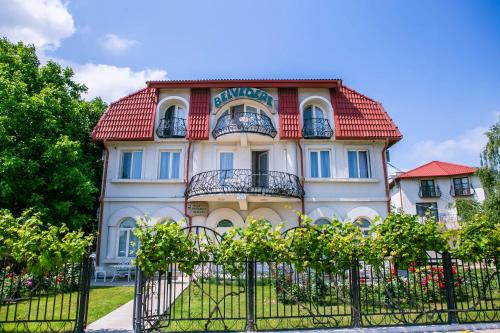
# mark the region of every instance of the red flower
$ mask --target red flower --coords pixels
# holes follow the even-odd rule
[[[63,278],[60,276],[58,276],[56,280],[59,284],[60,283],[63,281]]]
[[[427,286],[428,284],[428,278],[424,278],[423,280],[422,278],[422,284],[423,286]]]
[[[362,277],[360,279],[361,284],[362,283],[366,283],[366,278]]]

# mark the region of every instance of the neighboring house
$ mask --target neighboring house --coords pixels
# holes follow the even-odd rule
[[[213,80],[148,82],[146,87],[111,104],[92,132],[92,139],[103,143],[105,155],[100,215],[98,257],[102,264],[111,264],[134,255],[136,248],[129,243],[135,239],[132,230],[141,216],[148,215],[150,224],[184,220],[186,225],[203,225],[223,233],[233,226],[244,227],[249,216],[265,219],[274,226],[284,220],[287,229],[298,225],[297,212],[306,213],[318,224],[328,223],[333,216],[343,221],[359,221],[365,230],[379,216],[383,218],[388,214],[390,201],[385,158],[387,148],[401,139],[401,134],[381,104],[343,85],[340,80],[325,80]]]
[[[391,205],[399,212],[403,212],[423,216],[427,213],[433,214],[438,221],[446,222],[447,228],[454,228],[458,227],[458,221],[455,201],[459,199],[473,199],[480,202],[484,201],[485,194],[478,176],[475,175],[476,168],[462,165],[438,161],[433,161],[404,173],[399,174],[390,182],[391,198]]]

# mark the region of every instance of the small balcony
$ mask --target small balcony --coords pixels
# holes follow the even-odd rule
[[[320,118],[311,118],[304,120],[304,125],[302,129],[302,134],[305,139],[327,139],[331,138],[333,134],[333,130],[328,119]]]
[[[159,138],[184,138],[186,135],[186,131],[187,131],[185,119],[174,117],[169,118],[165,118],[161,119],[159,124],[156,130],[156,133]]]
[[[295,175],[283,172],[274,171],[256,172],[250,169],[233,169],[229,170],[216,170],[199,173],[192,177],[185,192],[185,196],[189,199],[195,197],[202,196],[208,201],[207,196],[218,196],[222,198],[226,197],[230,199],[231,195],[237,199],[235,200],[240,200],[241,195],[258,196],[268,196],[284,198],[292,198],[299,199],[304,196],[304,191],[300,182],[299,178]]]
[[[239,112],[237,113],[231,113],[223,115],[218,119],[215,127],[212,132],[213,137],[216,139],[224,135],[235,133],[249,133],[258,134],[274,138],[277,133],[270,118],[267,115],[250,112]]]
[[[452,185],[450,189],[450,194],[455,197],[472,196],[475,194],[475,189],[471,186],[466,186],[462,185],[460,186],[456,186]]]
[[[432,186],[426,186],[420,185],[419,192],[419,197],[422,198],[437,198],[441,197],[441,193],[440,189],[438,185]]]

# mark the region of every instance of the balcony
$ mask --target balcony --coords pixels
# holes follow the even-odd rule
[[[304,120],[304,125],[302,129],[302,134],[305,139],[327,139],[331,138],[333,134],[333,130],[330,124],[328,119],[320,118],[312,118]]]
[[[209,201],[208,196],[216,196],[223,200],[225,198],[231,200],[231,196],[236,200],[241,200],[242,196],[248,195],[253,197],[258,196],[301,199],[304,195],[304,191],[298,177],[289,173],[274,171],[261,172],[257,173],[249,169],[234,169],[230,170],[216,170],[199,173],[192,177],[185,192],[185,196],[189,199],[195,197],[204,196],[205,200]]]
[[[450,188],[450,194],[455,197],[467,196],[471,196],[475,194],[475,189],[471,186],[456,186],[452,185]]]
[[[156,133],[159,138],[184,138],[186,135],[186,130],[187,132],[186,126],[185,119],[181,118],[172,117],[170,118],[165,118],[161,119],[159,124],[156,130]]]
[[[218,119],[215,127],[212,132],[213,137],[216,139],[221,136],[233,133],[250,133],[262,135],[274,138],[277,133],[270,118],[265,115],[252,112],[239,112],[237,113],[230,113],[222,116]]]
[[[419,192],[419,197],[422,198],[437,198],[441,197],[441,193],[440,189],[438,185],[432,186],[426,186],[420,185]]]

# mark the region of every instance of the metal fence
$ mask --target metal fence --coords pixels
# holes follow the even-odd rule
[[[428,261],[424,264],[412,266],[406,269],[397,269],[389,260],[376,267],[355,260],[349,269],[317,272],[311,269],[299,272],[292,265],[278,262],[246,262],[244,272],[238,276],[231,275],[221,266],[209,260],[198,265],[192,275],[182,274],[174,263],[152,277],[145,277],[139,269],[136,284],[134,323],[136,332],[161,331],[243,331],[312,328],[360,327],[500,321],[500,279],[497,260],[491,259],[470,263],[451,258],[449,254],[430,253]],[[219,237],[214,230],[192,227],[189,232],[206,233],[208,241],[219,241]]]
[[[28,273],[26,267],[8,258],[0,258],[0,332],[83,332],[86,325],[90,282],[91,259],[79,263],[68,263],[49,273],[35,275]]]

